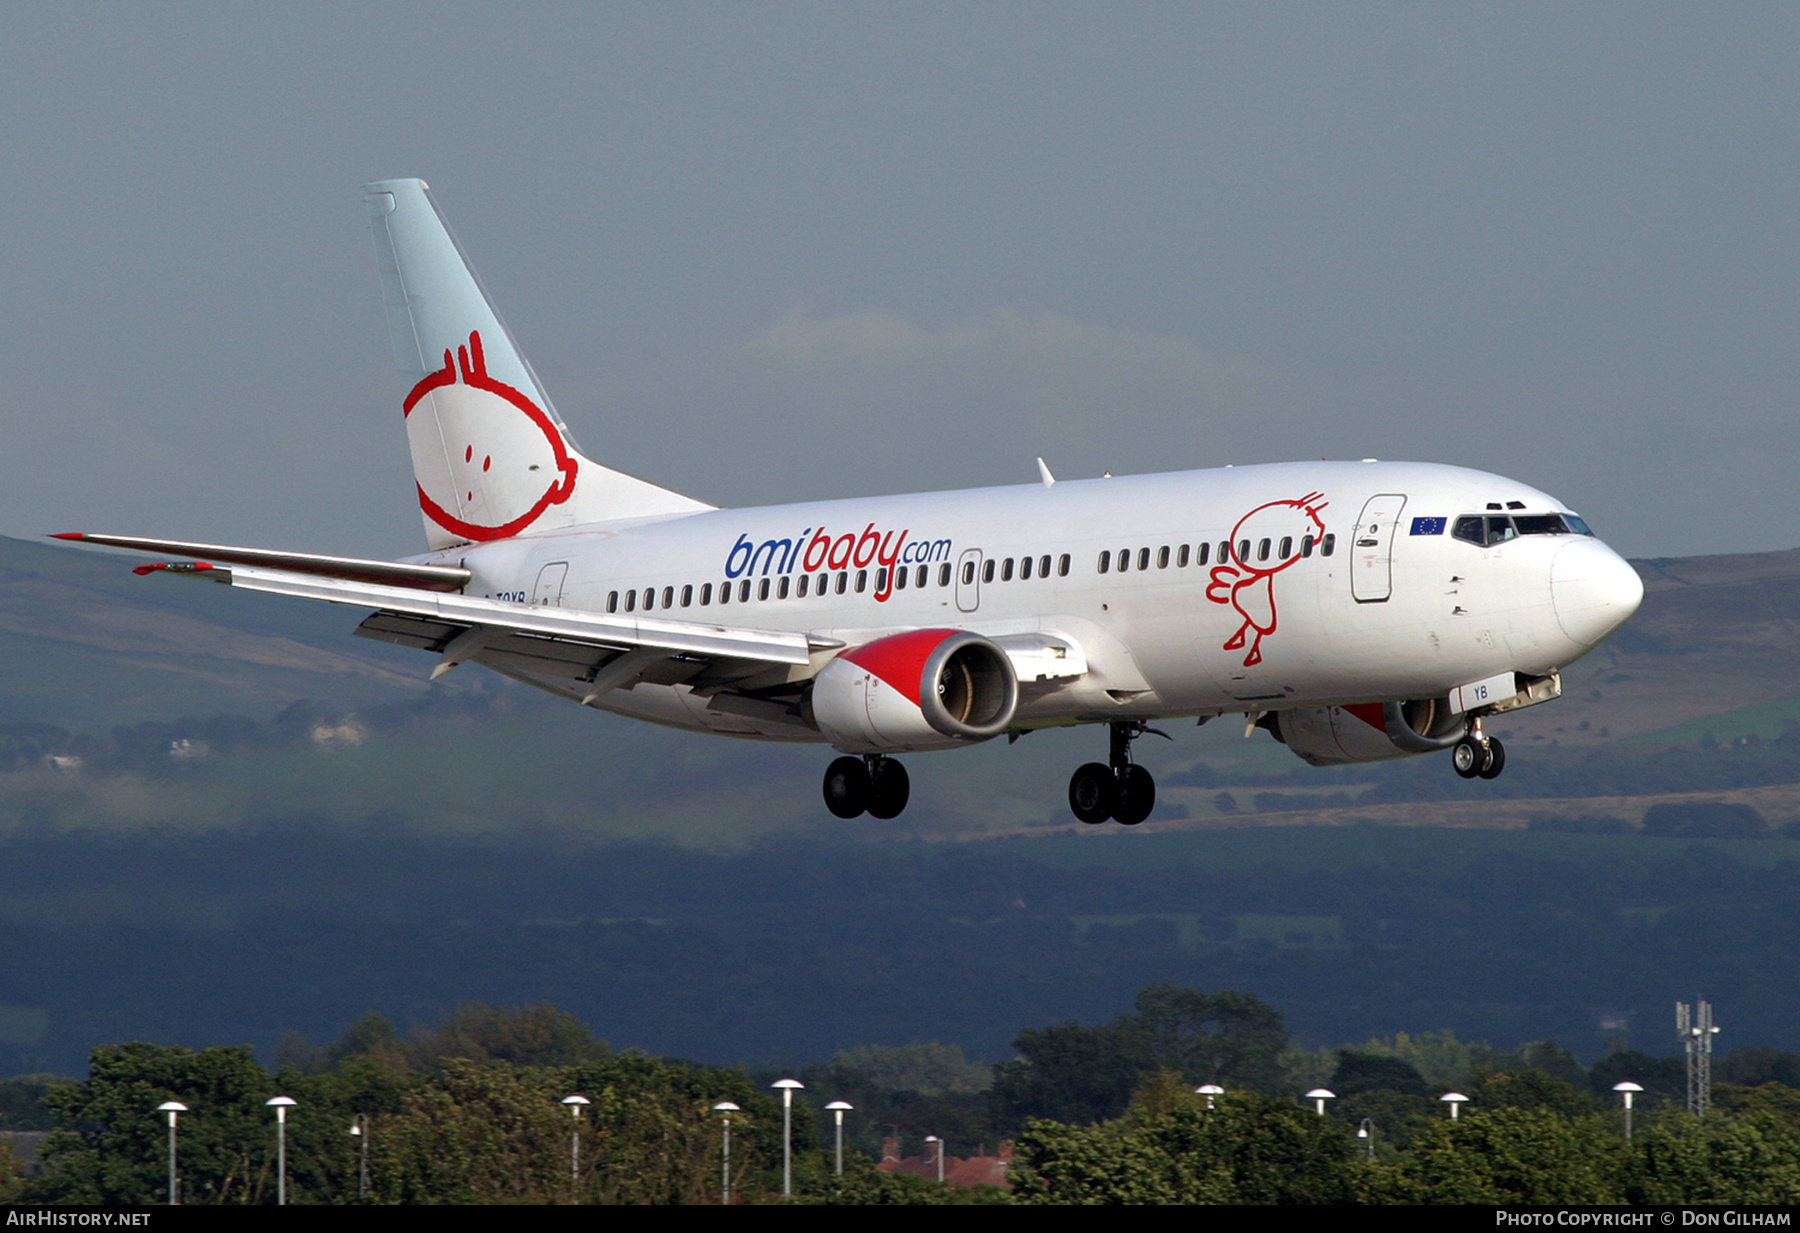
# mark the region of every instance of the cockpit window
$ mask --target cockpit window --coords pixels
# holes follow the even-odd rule
[[[1456,519],[1451,532],[1452,536],[1480,546],[1495,546],[1518,536],[1566,534],[1593,535],[1585,523],[1577,516],[1569,514],[1525,515],[1510,516],[1489,514],[1484,516],[1467,516]]]

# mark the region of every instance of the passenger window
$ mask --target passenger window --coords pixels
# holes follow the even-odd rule
[[[1271,550],[1271,539],[1265,538],[1258,543],[1258,561],[1268,561]]]
[[[877,568],[876,575],[876,592],[880,593],[886,590],[888,585],[888,571],[886,567]]]
[[[1020,572],[1019,576],[1021,580],[1029,580],[1032,575],[1032,571],[1034,563],[1033,558],[1028,556],[1020,559]]]
[[[634,589],[625,593],[625,611],[628,613],[635,611],[636,607],[637,593]]]
[[[750,594],[751,585],[750,580],[746,578],[739,583],[738,598],[739,602],[748,602]]]
[[[1278,555],[1279,559],[1284,560],[1288,559],[1292,554],[1293,542],[1292,537],[1283,537],[1279,544]]]
[[[644,592],[643,601],[643,607],[645,611],[650,611],[654,609],[655,592],[655,588],[646,588]]]
[[[1065,577],[1069,574],[1071,566],[1071,558],[1069,554],[1062,554],[1059,560],[1058,577]]]
[[[1040,557],[1038,567],[1038,576],[1041,578],[1046,578],[1050,576],[1051,568],[1051,557],[1048,553]]]
[[[837,576],[836,587],[836,593],[842,595],[846,593],[848,584],[848,571],[840,571]]]
[[[1195,558],[1195,562],[1197,566],[1207,566],[1210,555],[1210,542],[1198,544],[1196,549]]]
[[[962,581],[963,585],[969,585],[973,583],[975,574],[975,567],[973,561],[963,563],[962,574]]]
[[[674,607],[674,589],[672,586],[664,587],[662,598],[662,608],[667,609]]]
[[[1143,571],[1149,569],[1150,554],[1150,550],[1146,547],[1139,549],[1137,566],[1138,570]]]
[[[1230,563],[1231,550],[1229,542],[1221,541],[1217,557],[1220,564],[1225,565]]]
[[[1001,574],[1002,581],[1012,581],[1014,572],[1014,558],[1006,558],[1003,563]]]
[[[1247,539],[1239,541],[1237,552],[1237,559],[1240,563],[1249,564],[1251,553],[1251,541]]]
[[[681,606],[685,608],[692,605],[694,589],[691,584],[683,585],[681,596]]]
[[[1171,557],[1171,551],[1168,546],[1164,546],[1159,549],[1157,559],[1157,564],[1159,569],[1164,569],[1168,568]]]
[[[711,583],[703,585],[701,592],[701,606],[710,606],[713,588]]]
[[[1301,555],[1305,558],[1310,558],[1313,552],[1314,546],[1314,539],[1310,533],[1302,537],[1301,544]]]
[[[790,578],[786,575],[782,575],[779,579],[777,589],[777,598],[784,600],[789,597],[790,587]]]
[[[1189,559],[1189,545],[1183,544],[1178,547],[1177,552],[1176,564],[1177,568],[1184,568],[1188,565]]]
[[[1104,574],[1109,571],[1110,559],[1111,556],[1110,551],[1103,550],[1099,555],[1097,562],[1097,573]]]
[[[855,589],[856,593],[860,594],[864,592],[866,588],[868,577],[868,571],[865,569],[857,571],[855,582]]]
[[[984,564],[982,574],[982,580],[986,583],[994,582],[996,566],[996,562],[990,558]]]
[[[606,611],[609,613],[616,613],[618,609],[618,591],[609,592],[606,604]]]
[[[897,589],[906,589],[911,571],[908,567],[900,567],[895,572],[895,585]]]
[[[721,605],[730,603],[732,599],[732,583],[728,580],[725,584],[721,584],[719,592],[719,602]]]
[[[810,576],[802,572],[798,579],[796,591],[797,597],[804,598],[808,595],[809,590]]]
[[[1118,571],[1122,573],[1128,571],[1130,567],[1131,554],[1129,549],[1120,549],[1117,554],[1117,561]]]
[[[1321,545],[1321,555],[1325,557],[1329,557],[1333,555],[1335,547],[1335,533],[1327,533],[1323,538]]]
[[[947,562],[940,565],[938,586],[942,587],[946,587],[950,585],[952,573],[952,566]]]
[[[916,567],[915,586],[921,589],[927,587],[929,575],[929,569],[927,565],[921,564]],[[949,567],[945,565],[944,570],[946,582],[947,580]]]

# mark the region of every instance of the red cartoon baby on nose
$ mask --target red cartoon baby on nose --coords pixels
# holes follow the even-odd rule
[[[1222,649],[1235,650],[1249,646],[1242,665],[1249,667],[1262,662],[1261,640],[1276,632],[1278,621],[1273,585],[1275,575],[1299,561],[1325,532],[1320,513],[1327,506],[1322,493],[1309,493],[1301,498],[1267,503],[1248,512],[1233,529],[1227,555],[1211,571],[1206,597],[1216,604],[1230,604],[1244,620]]]
[[[472,542],[502,539],[524,532],[549,506],[566,502],[574,491],[577,463],[556,423],[523,392],[489,375],[479,332],[470,333],[468,345],[445,351],[443,368],[424,377],[410,392],[404,404],[421,508],[433,524]]]

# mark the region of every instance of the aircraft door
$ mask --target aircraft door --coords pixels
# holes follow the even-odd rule
[[[564,582],[568,571],[568,562],[554,562],[541,567],[531,598],[532,605],[545,606],[561,606]]]
[[[1392,546],[1406,497],[1399,494],[1382,494],[1371,497],[1363,508],[1352,539],[1352,592],[1357,603],[1384,602],[1390,598]]]
[[[961,554],[958,562],[956,580],[956,597],[958,609],[964,613],[977,611],[980,595],[981,573],[983,561],[982,552],[978,549],[968,549]]]

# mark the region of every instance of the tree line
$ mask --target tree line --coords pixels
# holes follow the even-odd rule
[[[796,1201],[812,1203],[1072,1202],[1589,1203],[1792,1202],[1800,1198],[1800,1054],[1740,1048],[1717,1061],[1713,1113],[1699,1119],[1685,1112],[1682,1061],[1616,1048],[1590,1067],[1550,1040],[1504,1050],[1438,1031],[1312,1051],[1291,1043],[1280,1011],[1247,994],[1156,983],[1140,991],[1132,1009],[1100,1024],[1067,1023],[1023,1029],[1013,1043],[1018,1056],[988,1068],[937,1042],[853,1048],[797,1072],[804,1083],[795,1120]],[[26,1178],[0,1147],[0,1201],[151,1204],[167,1201],[167,1129],[157,1105],[179,1099],[181,1195],[186,1203],[269,1204],[275,1195],[272,1096],[288,1095],[288,1198],[295,1203],[718,1203],[723,1129],[714,1105],[732,1101],[732,1183],[738,1202],[779,1200],[782,1116],[767,1073],[614,1050],[572,1016],[547,1005],[511,1010],[471,1004],[406,1038],[374,1013],[322,1050],[289,1036],[270,1071],[245,1046],[201,1049],[139,1043],[96,1048],[86,1080],[48,1083],[41,1076],[0,1084],[4,1127],[49,1124],[35,1175]],[[1012,1192],[967,1192],[876,1170],[881,1138],[892,1133],[912,1152],[929,1132],[963,1158],[1015,1139]],[[845,1098],[855,1106],[846,1175],[833,1174],[825,1102]],[[1645,1088],[1629,1143],[1612,1085],[1627,1078]],[[1438,1097],[1451,1087],[1471,1098],[1453,1122]],[[1335,1093],[1322,1116],[1299,1094],[1320,1085]],[[561,1101],[572,1094],[589,1099],[578,1120]],[[571,1135],[581,1134],[580,1172],[571,1175]],[[1209,1100],[1193,1091],[1202,1082],[1227,1089]]]

